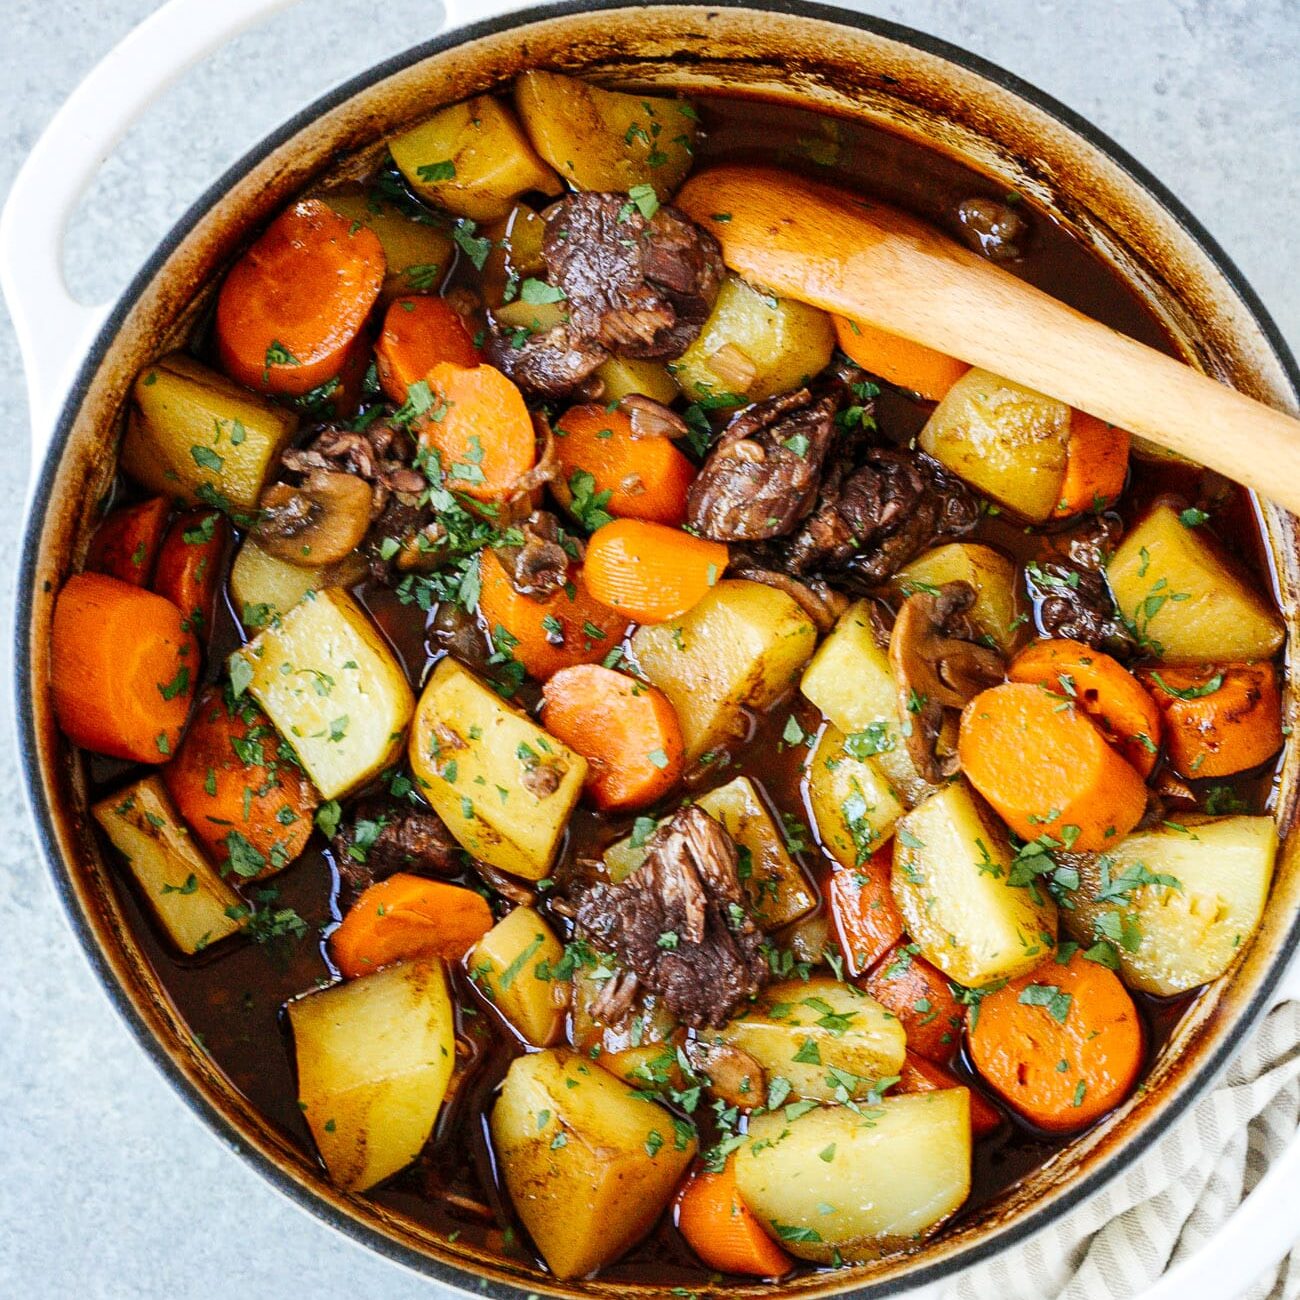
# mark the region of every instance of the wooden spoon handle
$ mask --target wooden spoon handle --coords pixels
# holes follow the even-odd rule
[[[1074,310],[903,212],[775,168],[723,165],[692,176],[675,203],[718,238],[728,267],[777,293],[873,325],[1028,386],[1209,467],[1300,514],[1300,420],[1274,410]]]

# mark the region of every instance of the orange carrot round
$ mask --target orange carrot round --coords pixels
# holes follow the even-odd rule
[[[488,902],[472,889],[399,872],[365,890],[329,938],[330,955],[346,979],[362,976],[398,961],[437,956],[447,960],[459,960],[494,925]]]
[[[300,396],[338,374],[379,293],[385,275],[385,260],[379,240],[369,227],[349,221],[318,200],[303,200],[284,210],[233,266],[220,289],[215,318],[216,341],[221,362],[229,376],[253,389]]]
[[[725,1273],[776,1278],[790,1271],[794,1262],[764,1230],[759,1220],[740,1198],[736,1185],[733,1155],[718,1174],[698,1169],[684,1184],[676,1199],[676,1224],[686,1242],[707,1267]]]
[[[574,497],[572,482],[575,474],[588,474],[593,481],[588,490],[594,495],[610,493],[602,509],[613,517],[641,519],[677,527],[686,519],[687,493],[696,471],[689,459],[666,437],[635,437],[630,418],[620,410],[609,411],[604,405],[585,404],[572,407],[556,422],[555,431],[559,472],[551,487],[560,503],[568,510]]]
[[[206,638],[211,629],[222,572],[222,562],[231,538],[230,525],[223,514],[210,510],[193,510],[180,515],[169,529],[161,547],[153,583],[154,590],[168,599],[182,611],[189,629]]]
[[[483,361],[482,354],[475,346],[460,314],[444,298],[426,295],[397,298],[389,306],[375,351],[378,377],[385,394],[397,404],[406,402],[410,385],[423,378],[437,363],[446,362],[463,367],[476,367]]]
[[[1095,509],[1116,499],[1123,490],[1127,476],[1131,436],[1127,432],[1074,408],[1071,412],[1066,469],[1055,514],[1065,516]]]
[[[970,1116],[973,1136],[978,1139],[998,1129],[1002,1123],[1002,1115],[994,1105],[978,1091],[943,1066],[909,1049],[906,1052],[904,1062],[900,1069],[898,1091],[902,1093],[927,1092],[965,1086],[970,1094]]]
[[[590,767],[585,791],[596,807],[605,810],[627,810],[645,807],[667,794],[681,780],[684,764],[684,746],[679,722],[673,705],[660,690],[638,679],[596,664],[585,664],[562,669],[550,677],[544,686],[541,720],[545,729],[586,758]]]
[[[965,1018],[963,1007],[958,1003],[946,978],[938,969],[911,951],[906,943],[899,942],[880,960],[866,981],[867,992],[896,1016],[904,1027],[909,1049],[941,1064],[951,1061],[959,1045]]]
[[[972,1058],[982,1077],[1013,1107],[1035,1125],[1050,1132],[1066,1132],[1085,1127],[1120,1103],[1132,1087],[1143,1059],[1143,1031],[1136,1008],[1124,985],[1111,970],[1075,952],[1065,965],[1051,959],[982,999],[968,1037]]]
[[[1100,851],[1113,846],[1136,825],[1146,808],[1146,787],[1137,771],[1106,742],[1098,728],[1075,703],[1061,699],[1033,684],[1013,682],[996,686],[975,697],[962,712],[957,754],[964,774],[1014,831],[1027,840],[1046,834],[1079,851]]]
[[[248,699],[241,699],[230,711],[220,690],[210,687],[199,697],[192,722],[172,762],[163,770],[163,779],[174,804],[198,840],[217,863],[231,862],[237,876],[253,877],[269,874],[287,865],[302,852],[311,833],[313,812],[321,800],[313,785],[286,753],[268,718]]]
[[[701,600],[723,575],[729,559],[727,547],[663,525],[637,520],[616,520],[598,529],[589,540],[585,565],[588,587],[595,599],[641,623],[660,623],[680,616]]]
[[[146,763],[165,763],[174,752],[184,726],[200,670],[200,651],[195,637],[183,627],[181,612],[169,600],[106,575],[85,573],[70,578],[56,600],[52,627],[51,686],[56,714],[61,728],[73,742],[95,752]]]
[[[887,843],[876,850],[866,862],[851,870],[837,870],[831,874],[828,887],[828,903],[843,954],[850,973],[856,976],[864,973],[877,963],[904,934],[904,922],[894,902],[891,884],[893,844]]]
[[[135,586],[149,586],[161,550],[170,504],[166,498],[160,496],[135,505],[119,508],[108,515],[95,532],[90,545],[86,563],[87,570],[104,573]]]
[[[482,501],[511,494],[519,480],[536,462],[536,442],[532,418],[516,385],[501,372],[488,364],[468,367],[440,361],[425,375],[432,394],[432,404],[416,425],[422,444],[438,453],[448,488]]]
[[[479,568],[480,588],[478,609],[497,652],[511,654],[532,677],[542,681],[564,668],[577,664],[598,662],[619,644],[628,627],[629,618],[594,600],[586,584],[584,568],[571,567],[567,586],[541,600],[516,592],[501,561],[492,550],[485,548],[480,554]]]
[[[1027,647],[1011,663],[1006,674],[1011,681],[1031,683],[1057,695],[1060,700],[1073,700],[1098,726],[1104,736],[1144,778],[1149,775],[1155,765],[1162,732],[1159,712],[1139,681],[1111,656],[1070,638],[1040,641]]]
[[[1283,742],[1281,696],[1276,669],[1270,663],[1173,667],[1145,670],[1139,675],[1164,718],[1167,751],[1176,771],[1188,778],[1219,777],[1234,774],[1259,765],[1277,753]]]
[[[883,330],[866,322],[834,317],[838,345],[842,351],[862,368],[896,386],[915,393],[927,400],[940,401],[956,381],[971,368],[968,363]]]

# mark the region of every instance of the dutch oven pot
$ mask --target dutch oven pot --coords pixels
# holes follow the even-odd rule
[[[331,1187],[314,1161],[252,1111],[195,1044],[124,922],[117,873],[104,859],[87,823],[85,776],[54,726],[46,654],[54,594],[83,555],[96,501],[112,478],[116,429],[132,378],[147,361],[183,340],[225,265],[254,230],[296,193],[343,160],[373,158],[384,135],[448,102],[501,87],[526,66],[699,89],[747,90],[878,123],[946,150],[1046,206],[1133,284],[1196,365],[1256,398],[1295,410],[1300,373],[1256,298],[1208,236],[1162,187],[1085,121],[996,67],[909,29],[802,0],[716,0],[712,5],[589,0],[488,17],[507,3],[463,0],[469,22],[363,74],[308,108],[258,145],[211,188],[173,229],[112,310],[74,302],[60,272],[64,226],[91,175],[130,122],[180,72],[235,32],[291,0],[172,0],[123,41],[89,76],[51,123],[15,183],[0,226],[0,275],[22,346],[33,428],[33,481],[19,581],[16,622],[16,691],[28,799],[56,886],[89,962],[140,1043],[204,1120],[283,1192],[350,1236],[433,1278],[474,1293],[620,1296],[647,1289],[603,1281],[564,1284],[436,1237],[398,1215]],[[773,1285],[737,1286],[739,1294],[884,1296],[919,1292],[1031,1234],[1096,1191],[1150,1145],[1219,1075],[1250,1028],[1278,1000],[1300,994],[1300,972],[1285,973],[1300,930],[1300,836],[1293,830],[1298,764],[1291,745],[1277,798],[1286,836],[1264,924],[1230,976],[1202,992],[1154,1066],[1147,1088],[1050,1162],[914,1256]],[[1149,1291],[1147,1300],[1229,1297],[1291,1245],[1300,1195],[1300,1140],[1295,1142],[1211,1244]],[[1293,644],[1297,644],[1300,559],[1295,520],[1262,502],[1259,507]]]

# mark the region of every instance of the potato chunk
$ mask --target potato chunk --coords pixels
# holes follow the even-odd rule
[[[732,394],[736,406],[790,390],[826,368],[836,341],[831,316],[809,305],[762,292],[732,274],[724,280],[712,310],[696,339],[670,368],[676,382],[689,401],[708,399],[727,402]]]
[[[286,1009],[294,1037],[299,1102],[332,1181],[346,1190],[365,1191],[416,1159],[428,1138],[446,1093],[455,1060],[454,1014],[441,962],[403,963],[290,1001]]]
[[[747,580],[727,579],[719,583],[677,622],[642,626],[632,635],[632,653],[643,674],[669,697],[681,722],[688,764],[736,739],[744,729],[743,709],[765,710],[785,691],[811,654],[817,638],[814,624],[790,596],[771,587]]]
[[[661,201],[668,199],[690,169],[697,122],[693,109],[683,100],[604,90],[581,79],[530,68],[515,80],[515,106],[534,148],[565,180],[580,190],[626,192],[639,185],[651,185]]]
[[[971,988],[1016,976],[1040,963],[1054,949],[1057,921],[1055,904],[1039,884],[1029,887],[1010,884],[1012,855],[1004,829],[987,811],[963,779],[930,797],[900,820],[896,828],[892,889],[907,929],[923,956],[956,982]]]
[[[176,810],[161,779],[153,775],[123,789],[93,806],[92,815],[121,854],[155,915],[177,949],[191,955],[240,930],[240,898],[205,859]]]
[[[971,1177],[970,1094],[965,1087],[887,1097],[859,1113],[844,1107],[821,1106],[789,1121],[781,1111],[752,1118],[747,1141],[736,1157],[737,1188],[745,1203],[792,1255],[819,1263],[862,1263],[917,1240],[958,1209],[969,1193]]]
[[[535,152],[510,109],[493,97],[482,96],[443,108],[426,121],[390,139],[390,154],[413,190],[429,202],[462,217],[482,222],[505,217],[521,194],[532,191],[558,195],[563,185]]]
[[[490,1118],[491,1134],[507,1190],[518,1214],[555,1276],[562,1280],[581,1276],[613,1260],[646,1234],[664,1209],[694,1155],[697,1143],[690,1129],[657,1104],[642,1097],[592,1061],[566,1049],[551,1049],[513,1060]]]
[[[1060,499],[1067,466],[1071,410],[1066,404],[980,369],[972,369],[954,383],[922,429],[919,441],[924,450],[983,493],[1027,520],[1041,522],[1052,515]]]
[[[534,881],[545,877],[588,771],[586,761],[507,703],[454,660],[446,657],[437,665],[420,698],[410,740],[409,761],[426,797],[464,848],[474,856],[501,869]]]
[[[356,554],[333,565],[307,568],[280,559],[263,550],[252,537],[247,537],[239,548],[230,572],[230,588],[236,615],[247,629],[257,629],[288,612],[309,592],[333,586],[349,587],[365,578],[366,564],[363,556]]]
[[[551,971],[563,960],[564,949],[543,917],[532,907],[518,906],[488,931],[468,955],[467,966],[473,980],[520,1037],[533,1046],[542,1047],[554,1040],[562,1026],[566,1000],[557,1003]]]
[[[320,196],[329,207],[343,216],[372,230],[379,240],[384,254],[386,270],[382,293],[385,300],[412,293],[428,293],[436,290],[449,270],[454,244],[447,229],[428,220],[415,220],[371,191],[358,186],[348,186],[328,191]]]
[[[894,825],[906,810],[872,757],[855,758],[846,743],[846,737],[832,724],[828,724],[809,762],[808,796],[822,843],[844,867],[852,869],[865,863],[875,849],[893,833]]]
[[[900,570],[890,582],[891,589],[902,597],[953,581],[965,581],[975,590],[975,601],[967,615],[977,633],[1004,654],[1012,654],[1028,636],[1028,608],[1021,592],[1016,564],[1006,555],[981,543],[955,542],[927,551]]]
[[[904,1060],[907,1035],[899,1019],[854,985],[824,976],[769,985],[753,1008],[729,1022],[716,1037],[743,1050],[760,1063],[767,1075],[769,1089],[776,1078],[786,1079],[793,1093],[805,1098],[834,1100],[843,1088],[851,1098],[864,1098],[879,1086],[878,1081],[896,1076]]]
[[[414,706],[414,698],[400,664],[367,615],[347,592],[335,587],[310,594],[231,657],[231,679],[237,686],[242,680],[301,762],[324,799],[336,798],[365,783],[387,766],[398,752]]]
[[[612,357],[596,369],[594,377],[603,383],[602,401],[618,401],[631,394],[643,395],[665,404],[671,404],[678,396],[678,387],[663,362],[647,359]]]
[[[1272,818],[1259,816],[1208,817],[1183,814],[1153,829],[1129,834],[1112,852],[1082,861],[1079,888],[1071,895],[1076,908],[1063,914],[1068,931],[1084,946],[1105,939],[1116,952],[1125,980],[1132,987],[1161,996],[1175,995],[1222,976],[1257,929],[1268,894],[1278,842]]]
[[[571,1041],[576,1050],[590,1059],[593,1051],[600,1065],[636,1089],[648,1089],[667,1084],[682,1086],[683,1081],[678,1066],[675,1043],[671,1041],[678,1029],[677,1021],[655,994],[644,991],[638,993],[632,1014],[616,1024],[609,1024],[594,1013],[593,1008],[611,980],[618,972],[612,957],[602,955],[597,965],[580,965],[574,970],[572,992]]]
[[[1267,659],[1279,649],[1286,635],[1278,613],[1219,556],[1197,529],[1184,526],[1177,512],[1167,504],[1158,504],[1126,535],[1108,565],[1107,574],[1120,611],[1144,645],[1165,662],[1178,665]]]
[[[150,490],[194,504],[228,504],[239,510],[254,511],[270,468],[297,428],[297,416],[284,408],[254,394],[182,353],[173,353],[144,368],[134,385],[120,461],[122,470]]]

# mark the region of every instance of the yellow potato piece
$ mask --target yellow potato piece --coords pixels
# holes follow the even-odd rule
[[[1012,654],[1029,635],[1027,603],[1021,593],[1017,565],[1007,556],[981,543],[955,542],[938,547],[923,554],[898,571],[888,585],[901,598],[954,581],[965,581],[977,594],[968,616],[976,632],[1004,654]]]
[[[333,565],[307,568],[282,560],[263,550],[252,537],[246,537],[237,553],[230,572],[229,584],[236,615],[246,627],[255,629],[288,612],[308,593],[332,586],[350,587],[366,577],[366,562],[359,552]]]
[[[541,914],[529,906],[518,906],[488,931],[470,952],[466,964],[472,979],[519,1036],[533,1046],[545,1046],[557,1037],[564,1019],[567,997],[557,1003],[553,969],[562,961],[565,950]]]
[[[850,869],[862,865],[893,832],[894,825],[906,810],[872,756],[856,758],[847,749],[845,736],[832,724],[828,724],[809,762],[808,798],[821,841],[841,865]]]
[[[406,294],[435,292],[450,268],[454,244],[445,227],[409,217],[374,193],[359,186],[349,186],[325,192],[320,197],[329,207],[343,216],[372,230],[379,240],[385,257],[386,272],[382,293],[386,300]]]

